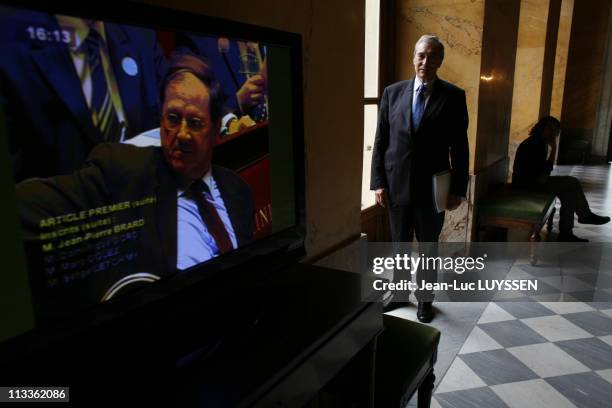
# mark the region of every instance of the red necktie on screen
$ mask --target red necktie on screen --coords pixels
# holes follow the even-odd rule
[[[211,195],[210,189],[203,180],[197,180],[189,187],[190,194],[196,203],[201,217],[213,239],[214,239],[221,254],[226,253],[232,250],[233,246],[228,233],[214,205],[205,198],[204,194]]]

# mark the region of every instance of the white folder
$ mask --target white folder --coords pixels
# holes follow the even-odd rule
[[[445,170],[445,171],[437,173],[432,176],[433,190],[433,194],[434,204],[438,213],[447,210],[447,201],[449,193],[451,182],[451,174],[449,170]]]

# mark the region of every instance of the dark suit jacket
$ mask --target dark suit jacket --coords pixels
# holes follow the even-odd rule
[[[512,182],[515,187],[528,189],[541,187],[553,170],[553,166],[547,159],[547,144],[540,136],[530,136],[521,143],[516,152],[513,167]]]
[[[467,135],[468,115],[464,90],[440,79],[436,79],[418,131],[413,130],[411,115],[414,79],[394,83],[386,88],[381,99],[371,167],[371,190],[386,188],[392,206],[416,204],[422,206],[433,205],[432,190],[432,175],[451,168],[452,180],[450,192],[458,196],[465,196],[469,174],[469,151]]]
[[[34,41],[25,35],[26,23],[34,27],[42,27],[52,31],[59,28],[55,18],[42,13],[28,13],[22,12],[0,22],[14,29],[13,37],[3,38],[0,42],[0,107],[5,109],[15,182],[31,177],[47,177],[68,173],[79,168],[93,147],[103,140],[100,133],[93,123],[70,54],[69,46],[63,43]],[[165,63],[153,30],[105,23],[106,38],[112,65],[127,121],[126,139],[147,130],[159,126],[159,98],[158,83],[165,67]],[[121,66],[125,57],[133,58],[138,67],[138,74],[134,76],[128,75]]]
[[[48,218],[121,203],[154,198],[154,204],[138,206],[77,222],[65,222],[65,226],[81,224],[97,219],[112,218],[112,226],[143,219],[145,225],[138,229],[138,239],[121,243],[122,252],[134,251],[137,255],[122,267],[110,268],[102,273],[97,272],[80,283],[82,292],[76,295],[71,291],[67,292],[70,297],[81,296],[84,303],[99,299],[108,288],[123,276],[137,272],[149,272],[161,277],[175,272],[177,259],[177,181],[160,148],[152,147],[141,148],[119,143],[101,144],[94,148],[84,168],[72,174],[45,179],[29,180],[16,185],[17,204],[27,247],[34,253],[42,246],[38,236],[43,231],[54,230],[40,228],[40,221]],[[235,232],[238,245],[243,245],[251,240],[254,230],[254,202],[248,185],[237,175],[226,169],[215,166],[211,170],[222,196]],[[35,256],[30,259],[30,271],[35,281],[41,279],[36,274],[44,274]],[[93,252],[105,254],[106,249]]]

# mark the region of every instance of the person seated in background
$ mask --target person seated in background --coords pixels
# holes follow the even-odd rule
[[[579,238],[573,234],[574,218],[574,213],[578,214],[578,222],[584,224],[602,225],[610,221],[610,217],[594,214],[590,208],[579,180],[571,176],[550,176],[553,166],[557,149],[556,141],[561,128],[559,120],[551,116],[545,116],[538,121],[529,132],[529,137],[520,144],[516,152],[513,169],[512,184],[516,187],[527,190],[548,192],[556,195],[561,200],[558,241],[575,242],[588,242],[588,239]]]

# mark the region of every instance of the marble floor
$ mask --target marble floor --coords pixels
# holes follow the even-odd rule
[[[476,407],[535,407],[612,407],[612,291],[606,288],[601,302],[583,301],[579,298],[567,297],[573,301],[547,302],[532,299],[509,302],[471,303],[436,303],[437,316],[431,324],[442,332],[435,372],[437,377],[432,407],[453,408]],[[612,179],[609,166],[557,166],[555,174],[576,176],[581,181],[593,212],[604,215],[612,215]],[[612,225],[588,226],[576,224],[575,235],[586,238],[593,242],[612,242]],[[416,307],[397,309],[390,313],[416,321]],[[542,271],[528,265],[519,265],[524,275],[538,276]],[[600,279],[612,282],[612,268],[603,268]],[[612,265],[612,256],[605,254],[602,259]],[[416,397],[408,405],[416,407]],[[582,276],[574,275],[578,282]]]

